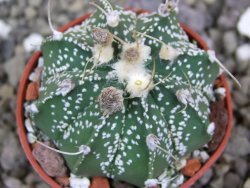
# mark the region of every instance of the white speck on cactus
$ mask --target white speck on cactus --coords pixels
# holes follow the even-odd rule
[[[163,44],[162,46],[159,54],[161,59],[173,61],[174,60],[180,55],[180,52],[171,46],[169,45]]]
[[[69,179],[70,183],[70,187],[73,188],[89,188],[90,186],[90,180],[86,178],[79,178],[71,174],[70,178]]]
[[[96,44],[93,48],[92,50],[94,59],[94,63],[97,65],[99,65],[104,64],[110,62],[113,58],[114,49],[113,48],[111,45],[105,46],[101,46],[103,45]]]
[[[207,129],[207,133],[211,135],[213,135],[215,130],[215,123],[213,122],[211,123],[210,123]]]
[[[193,104],[194,102],[194,101],[190,92],[188,89],[179,89],[181,90],[177,90],[176,95],[177,99],[182,103],[185,105],[187,105],[189,103]]]
[[[148,147],[151,151],[155,151],[155,150],[160,144],[159,138],[158,138],[154,135],[153,134],[149,134],[146,138],[146,143]]]
[[[27,118],[26,120],[25,118],[25,127],[28,132],[33,133],[34,133],[34,131],[31,120]]]
[[[130,93],[130,97],[132,98],[137,97],[143,97],[143,98],[147,97],[148,94],[150,90],[152,90],[154,86],[151,77],[151,75],[147,73],[136,72],[134,73],[129,73],[131,74],[128,79],[126,89],[127,92]]]
[[[70,79],[67,79],[63,80],[64,81],[58,83],[58,87],[56,91],[56,95],[60,95],[65,96],[75,88],[75,83]]]

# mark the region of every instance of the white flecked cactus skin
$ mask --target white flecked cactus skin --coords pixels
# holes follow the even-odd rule
[[[163,4],[158,13],[137,15],[132,12],[111,5],[105,0],[100,0],[98,6],[94,4],[98,9],[93,15],[79,26],[71,28],[60,37],[49,37],[42,43],[42,52],[45,63],[44,68],[42,85],[40,89],[40,98],[34,103],[39,111],[30,115],[38,128],[46,134],[56,145],[60,150],[74,152],[83,145],[88,146],[90,150],[87,155],[64,156],[71,173],[87,177],[102,176],[124,181],[142,187],[153,182],[161,184],[163,180],[170,179],[178,174],[177,163],[186,155],[208,143],[213,135],[208,131],[209,123],[209,105],[213,97],[212,86],[219,73],[219,66],[211,61],[208,54],[189,41],[188,37],[178,23],[175,8],[168,5],[162,14]],[[93,28],[106,29],[112,36],[112,41],[104,44],[99,44],[93,37]],[[110,97],[99,98],[105,95],[104,90]],[[105,103],[109,105],[105,110]],[[112,105],[116,105],[113,109]]]

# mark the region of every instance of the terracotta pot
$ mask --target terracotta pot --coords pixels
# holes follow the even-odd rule
[[[24,110],[23,106],[25,101],[26,90],[29,82],[28,78],[30,74],[35,68],[37,64],[39,57],[43,54],[39,51],[33,54],[25,68],[20,81],[17,97],[16,114],[16,118],[19,136],[20,141],[27,158],[32,166],[42,179],[52,187],[55,188],[60,188],[61,186],[52,178],[48,176],[35,159],[32,154],[32,147],[29,143],[26,136],[26,132],[24,122]],[[187,188],[194,184],[216,161],[220,156],[225,148],[228,142],[230,135],[232,127],[232,105],[230,92],[229,87],[224,75],[221,75],[219,79],[226,90],[226,106],[228,113],[228,123],[226,131],[222,141],[219,146],[214,153],[210,156],[209,160],[205,163],[197,173],[181,185],[181,188]],[[199,47],[205,50],[208,50],[208,46],[204,41],[199,35],[184,24],[181,24],[182,27],[186,32],[191,39],[197,42]],[[90,14],[87,14],[67,24],[60,29],[61,33],[71,27],[79,24],[90,16]],[[137,11],[138,14],[146,12],[142,10]]]

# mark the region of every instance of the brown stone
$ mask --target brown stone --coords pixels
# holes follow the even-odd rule
[[[65,165],[64,166],[64,161],[61,155],[45,147],[40,144],[36,144],[32,152],[33,155],[35,159],[36,159],[43,169],[49,176],[54,177],[59,177],[66,176],[67,174],[67,169]],[[46,143],[44,144],[48,145],[50,144]]]
[[[199,159],[193,158],[195,159],[189,159],[187,162],[186,166],[181,170],[182,174],[188,177],[192,177],[201,167],[201,161]]]
[[[39,87],[37,83],[35,82],[30,82],[28,85],[26,92],[26,97],[24,98],[28,101],[32,101],[38,99],[39,93]]]
[[[92,181],[91,186],[90,188],[110,188],[109,182],[107,178],[101,177],[93,177]]]

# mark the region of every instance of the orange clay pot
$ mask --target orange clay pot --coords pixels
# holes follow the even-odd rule
[[[20,81],[17,98],[16,113],[16,118],[19,136],[20,141],[27,158],[34,169],[44,181],[48,184],[53,188],[61,188],[58,182],[57,182],[52,178],[48,176],[35,159],[32,154],[32,147],[29,143],[26,136],[26,132],[24,124],[24,104],[25,100],[26,92],[29,82],[28,78],[30,74],[36,67],[39,58],[43,54],[39,51],[33,54],[25,68]],[[221,81],[220,84],[222,86],[226,89],[226,96],[225,100],[226,106],[228,113],[228,123],[225,134],[219,146],[216,150],[210,157],[208,161],[202,166],[198,172],[197,172],[179,187],[183,188],[187,188],[193,185],[216,161],[220,156],[224,150],[229,140],[230,135],[232,127],[232,117],[233,119],[232,110],[232,104],[229,86],[226,80],[224,75],[221,75],[219,79]],[[181,24],[182,27],[188,35],[190,39],[196,41],[199,47],[205,50],[208,50],[208,46],[200,36],[195,32],[184,24]],[[90,14],[87,14],[77,19],[76,19],[62,27],[60,30],[62,32],[66,31],[70,27],[80,24],[90,16]],[[143,10],[133,10],[139,14],[147,12]]]

